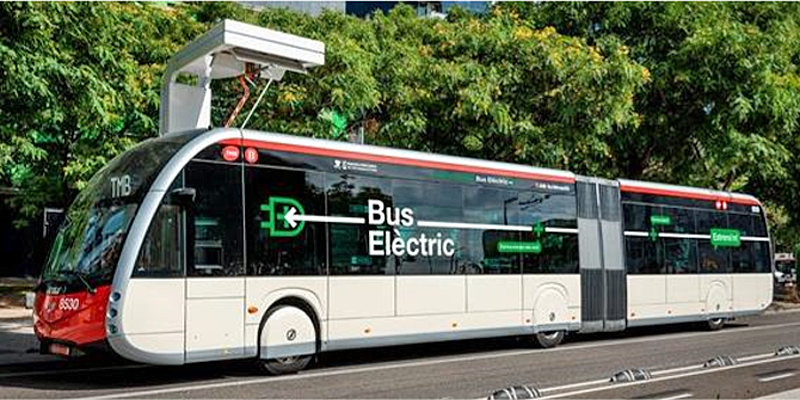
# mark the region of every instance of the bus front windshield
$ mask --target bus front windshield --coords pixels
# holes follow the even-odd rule
[[[89,285],[107,283],[112,278],[115,265],[122,247],[123,240],[137,208],[135,203],[114,202],[104,201],[88,207],[71,207],[68,218],[55,239],[48,262],[43,272],[43,280],[51,280],[78,279]]]
[[[168,160],[187,142],[201,132],[173,135],[145,141],[117,157],[94,176],[69,208],[51,248],[50,254],[42,272],[42,283],[57,282],[73,290],[80,288],[91,289],[100,285],[110,284],[129,228],[140,203],[154,178]]]

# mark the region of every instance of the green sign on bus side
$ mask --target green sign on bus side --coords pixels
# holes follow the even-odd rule
[[[497,246],[498,251],[501,253],[531,253],[536,254],[541,253],[542,247],[540,242],[534,242],[500,241]]]
[[[351,265],[358,266],[368,266],[372,264],[372,258],[369,256],[357,255],[353,255],[351,258]]]
[[[305,221],[300,221],[293,226],[285,217],[293,208],[301,215],[305,214],[303,207],[297,200],[286,197],[273,196],[268,199],[268,204],[260,204],[260,210],[268,214],[268,218],[260,223],[261,228],[267,230],[268,234],[273,237],[295,237],[304,229]]]
[[[735,229],[724,229],[712,228],[710,232],[710,238],[712,246],[717,247],[739,247],[741,243],[740,231]]]
[[[662,226],[667,225],[671,225],[671,217],[667,215],[651,215],[650,218],[651,225],[655,226],[662,225]]]

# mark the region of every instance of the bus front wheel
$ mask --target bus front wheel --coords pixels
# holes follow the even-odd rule
[[[545,332],[540,332],[535,334],[535,341],[538,346],[542,348],[552,348],[558,346],[563,340],[565,336],[565,332],[562,330],[557,331]]]
[[[716,318],[708,320],[707,325],[709,330],[714,331],[719,330],[724,326],[725,322],[726,322],[724,318]]]
[[[296,356],[264,360],[260,360],[261,367],[270,374],[275,375],[280,375],[297,373],[307,367],[312,359],[312,356],[309,355],[305,356]]]
[[[260,332],[258,361],[263,370],[274,375],[278,375],[295,373],[305,368],[311,361],[318,348],[318,335],[315,321],[304,309],[288,304],[280,304],[269,309],[262,319]]]

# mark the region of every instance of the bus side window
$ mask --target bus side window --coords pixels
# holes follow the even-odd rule
[[[174,277],[182,277],[184,273],[184,263],[182,250],[183,222],[183,214],[181,206],[174,204],[173,199],[167,194],[163,199],[149,227],[137,259],[133,272],[133,277],[163,278]],[[174,190],[182,187],[182,173],[174,181],[167,192],[170,193]]]
[[[181,237],[181,210],[179,206],[162,203],[157,212],[149,228],[139,254],[133,273],[133,277],[183,277],[183,262],[180,249]]]
[[[667,273],[674,274],[684,274],[697,273],[697,242],[695,239],[679,238],[665,238],[661,239],[664,247],[664,260]]]
[[[742,242],[739,248],[731,248],[731,265],[733,273],[751,273],[756,272],[756,264],[754,255],[755,245],[758,242]]]
[[[410,208],[414,212],[413,216],[416,221],[457,222],[463,222],[463,186],[446,183],[437,183],[399,179],[393,179],[392,184],[394,206],[399,209]],[[460,274],[462,267],[460,260],[462,249],[456,248],[451,256],[443,252],[427,256],[421,254],[411,255],[407,252],[400,256],[393,257],[398,275],[443,275]],[[451,228],[429,227],[421,227],[417,225],[393,227],[393,231],[397,231],[397,237],[406,239],[411,238],[418,238],[424,235],[429,238],[436,238],[441,241],[452,240],[458,248],[459,238],[459,230]]]
[[[501,252],[498,248],[501,242],[518,242],[520,238],[519,232],[475,229],[464,229],[460,231],[459,251],[461,255],[458,266],[458,272],[469,274],[519,274],[521,259],[519,253],[507,252]],[[464,186],[463,191],[464,201],[463,211],[465,223],[486,224],[519,225],[519,195],[515,191],[475,186]]]
[[[733,212],[728,214],[729,222],[729,228],[738,230],[741,236],[756,236],[754,233],[754,225],[758,222],[756,218],[750,215]]]
[[[564,233],[548,232],[546,228],[566,228],[577,229],[577,202],[574,194],[558,194],[543,192],[519,191],[520,225],[533,227],[531,231],[520,233],[522,243],[537,243],[541,246],[539,252],[525,252],[521,254],[523,273],[528,274],[573,274],[579,272],[578,235],[573,233]]]
[[[752,250],[755,273],[772,273],[772,261],[770,258],[770,246],[769,242],[757,241],[750,244]]]
[[[663,255],[663,247],[659,241],[654,241],[650,238],[634,237],[627,237],[625,240],[627,269],[627,274],[661,274],[665,273]]]
[[[362,224],[329,223],[328,228],[329,237],[330,269],[330,275],[390,275],[394,274],[392,261],[390,256],[369,256],[369,232],[373,230],[389,230],[388,226],[378,227]],[[368,177],[345,173],[326,173],[328,215],[342,217],[354,217],[368,219],[368,200],[379,200],[387,207],[393,207],[391,179]]]
[[[729,273],[731,269],[730,262],[730,252],[728,248],[722,247],[713,247],[709,239],[699,240],[698,247],[699,273]],[[717,211],[694,210],[698,233],[709,235],[712,229],[728,229],[728,219],[726,213]]]
[[[185,186],[196,190],[196,195],[190,214],[192,226],[194,247],[192,253],[193,260],[187,272],[189,276],[240,276],[244,274],[243,255],[243,239],[241,187],[242,165],[224,164],[196,161],[191,161],[185,169]]]
[[[766,220],[760,213],[758,214],[751,215],[751,219],[753,220],[753,230],[752,235],[759,237],[767,237],[768,233],[767,232]]]
[[[248,165],[245,170],[247,249],[248,274],[258,276],[327,276],[326,252],[326,223],[295,219],[286,215],[325,217],[326,212],[324,182],[326,177],[321,173],[299,170],[271,168],[262,166]]]
[[[655,235],[660,232],[669,231],[669,227],[653,226],[651,217],[655,215],[663,215],[662,206],[628,203],[623,203],[623,220],[624,230],[647,234],[647,237],[635,236],[628,236],[624,237],[626,270],[628,274],[666,274],[665,251],[664,239]]]

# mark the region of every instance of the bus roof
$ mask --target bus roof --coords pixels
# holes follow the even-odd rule
[[[378,146],[337,141],[260,131],[217,128],[208,132],[227,133],[219,143],[240,145],[265,149],[356,160],[445,170],[567,183],[574,183],[577,175],[568,171],[477,159]],[[710,201],[723,201],[746,205],[761,205],[760,201],[751,195],[678,185],[625,179],[617,179],[622,192],[649,194]]]
[[[465,172],[568,183],[575,183],[575,177],[573,173],[566,171],[475,159],[369,145],[355,144],[351,143],[273,133],[245,130],[242,135],[242,145],[273,150],[342,158],[410,166]],[[230,144],[239,143],[234,139],[223,141]]]
[[[621,191],[626,192],[659,195],[713,201],[725,201],[740,204],[761,206],[760,201],[751,195],[713,190],[701,188],[659,183],[622,179],[618,179],[620,185]]]

